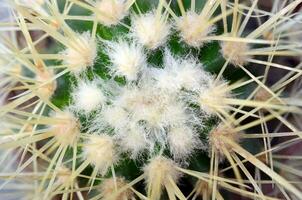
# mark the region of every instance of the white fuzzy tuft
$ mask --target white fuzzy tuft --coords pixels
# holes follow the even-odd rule
[[[97,11],[96,16],[99,22],[107,26],[117,25],[128,13],[128,10],[129,6],[127,1],[125,0],[98,0],[95,6]]]
[[[157,82],[158,87],[165,90],[170,92],[174,92],[178,90],[183,89],[194,91],[200,89],[201,85],[207,82],[211,79],[211,75],[203,70],[203,66],[199,63],[192,59],[177,59],[167,50],[164,57],[164,66],[165,68],[158,72],[157,76],[155,78]]]
[[[89,32],[85,32],[81,34],[77,34],[77,38],[75,39],[70,41],[72,45],[62,52],[62,55],[64,55],[64,62],[67,66],[71,72],[77,74],[82,72],[94,64],[97,54],[97,45],[96,41],[92,39]]]
[[[83,150],[84,156],[88,162],[94,165],[98,170],[100,174],[104,176],[107,172],[110,167],[117,162],[118,158],[118,154],[114,148],[114,143],[113,139],[109,136],[105,135],[93,135],[91,136],[90,136],[88,141],[84,144]]]
[[[207,83],[212,77],[211,75],[203,70],[203,66],[199,63],[198,64],[195,60],[189,59],[188,60],[184,60],[181,64],[182,68],[180,68],[177,74],[177,79],[180,83],[184,89],[194,91],[198,90],[200,87],[200,85]]]
[[[124,76],[127,80],[132,81],[137,79],[139,73],[145,68],[146,64],[146,57],[143,50],[142,46],[138,45],[133,42],[129,43],[125,41],[120,41],[118,42],[108,42],[108,44],[107,53],[113,65],[112,66],[111,70],[115,75],[120,76]]]
[[[129,121],[128,118],[128,114],[123,108],[116,106],[110,106],[112,107],[107,107],[107,108],[103,110],[102,115],[101,115],[104,119],[110,126],[116,128],[114,129],[119,129],[124,127]]]
[[[122,146],[124,150],[131,153],[132,157],[136,157],[139,152],[148,148],[152,151],[154,144],[158,142],[164,146],[166,142],[166,128],[178,124],[184,123],[189,117],[187,116],[186,109],[182,104],[177,102],[175,96],[161,92],[147,84],[139,88],[135,86],[129,86],[123,89],[120,95],[115,98],[113,102],[113,106],[106,108],[103,112],[103,117],[107,122],[116,132],[117,137],[121,140]]]
[[[148,12],[148,13],[137,16],[132,17],[132,33],[134,38],[141,44],[145,46],[150,49],[155,49],[164,44],[166,41],[170,32],[171,25],[168,23],[167,18],[165,15],[161,16],[158,16],[155,11],[151,12]]]
[[[166,104],[165,110],[163,114],[163,120],[164,120],[167,127],[173,126],[171,127],[178,126],[184,124],[188,122],[193,122],[190,115],[192,113],[189,113],[185,104],[179,101],[173,101],[175,102],[170,102],[167,106]]]
[[[224,80],[220,80],[215,82],[213,81],[209,82],[208,85],[206,85],[201,88],[200,88],[198,100],[197,100],[200,106],[201,110],[205,113],[209,115],[215,115],[220,109],[228,110],[228,106],[224,101],[224,99],[230,97],[231,95],[230,90],[229,92],[227,81],[226,83]]]
[[[144,171],[146,175],[147,183],[151,183],[155,178],[157,178],[161,181],[157,182],[158,183],[163,186],[164,185],[168,182],[169,182],[169,178],[172,178],[173,181],[178,182],[176,181],[180,178],[180,174],[177,170],[176,167],[178,167],[176,163],[175,163],[171,160],[162,156],[158,156],[156,157],[151,159],[149,163],[144,167]]]
[[[80,132],[78,120],[76,118],[72,113],[68,111],[63,111],[65,112],[60,112],[54,113],[53,118],[57,120],[57,123],[51,126],[51,131],[58,142],[62,145],[67,146],[67,145],[72,146],[78,140]]]
[[[168,133],[168,141],[171,153],[172,153],[175,159],[179,160],[183,160],[187,158],[192,153],[195,148],[196,150],[197,145],[201,144],[201,143],[198,138],[198,137],[190,127],[183,125],[185,126],[175,127],[171,128],[171,129]]]
[[[143,86],[145,87],[139,88],[134,87],[126,88],[120,97],[118,97],[116,103],[122,106],[129,112],[129,116],[131,116],[131,119],[134,123],[144,121],[145,129],[147,126],[158,129],[163,129],[167,123],[164,121],[164,117],[166,106],[170,104],[170,102],[174,100],[173,97],[168,95],[169,94],[162,93],[148,85]]]
[[[129,126],[126,130],[122,129],[119,131],[120,145],[123,150],[123,151],[128,152],[130,153],[132,158],[136,158],[141,152],[149,147],[149,143],[148,145],[147,140],[145,137],[145,134],[143,128],[137,125],[131,125],[133,126]]]
[[[203,39],[203,38],[211,34],[215,29],[215,27],[211,25],[209,25],[209,22],[202,17],[204,16],[199,15],[195,12],[191,11],[188,11],[185,16],[183,16],[179,17],[176,21],[176,26],[179,31],[180,31],[180,35],[183,41],[189,45],[198,48],[196,47],[201,47],[207,41]]]
[[[72,94],[73,98],[74,106],[76,110],[83,111],[86,113],[88,113],[94,110],[105,104],[106,98],[103,93],[102,91],[97,85],[96,81],[91,82],[81,81],[78,85],[78,87],[74,89],[73,93]]]
[[[236,66],[239,65],[244,65],[250,57],[250,56],[246,54],[249,50],[249,46],[247,43],[231,41],[225,41],[221,43],[221,52],[224,58],[227,60],[229,59],[229,62]]]

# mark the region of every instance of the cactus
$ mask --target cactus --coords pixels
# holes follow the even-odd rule
[[[0,170],[0,187],[5,198],[34,199],[107,199],[115,200],[148,199],[154,200],[167,199],[234,199],[238,196],[254,199],[302,199],[298,170],[294,165],[287,166],[279,160],[283,157],[294,158],[293,154],[282,154],[282,150],[299,143],[301,134],[297,125],[289,118],[300,114],[299,101],[290,92],[290,85],[299,80],[302,73],[300,67],[282,63],[282,58],[301,56],[301,46],[298,41],[290,36],[295,34],[297,28],[290,30],[302,18],[295,12],[302,0],[296,0],[282,3],[276,0],[273,11],[265,11],[258,7],[258,1],[198,0],[51,0],[14,0],[6,2],[12,14],[6,21],[0,23],[4,30],[1,34],[0,63],[1,70],[0,97],[2,104],[0,112],[1,122],[0,147],[1,151]],[[285,75],[271,82],[274,70]]]

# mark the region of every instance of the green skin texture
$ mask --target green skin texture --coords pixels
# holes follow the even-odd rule
[[[225,62],[220,52],[220,44],[216,41],[211,41],[198,49],[190,47],[181,41],[175,30],[170,37],[166,45],[175,55],[185,56],[189,53],[203,64],[205,70],[214,74],[218,74]],[[115,168],[116,175],[125,177],[125,179],[130,181],[142,174],[142,168],[148,160],[147,155],[143,155],[136,161],[131,160],[128,155],[122,155],[122,159]],[[67,74],[57,80],[57,88],[51,100],[55,105],[62,109],[68,106],[71,101],[71,94],[73,83],[76,79],[71,74]],[[109,66],[109,59],[103,51],[100,44],[95,64],[91,68],[87,70],[86,75],[91,79],[96,75],[104,79],[110,79],[109,72],[106,66]],[[187,168],[193,170],[204,172],[208,172],[210,165],[210,159],[208,153],[198,149],[188,160],[189,164]],[[97,37],[107,40],[113,40],[127,34],[129,30],[121,25],[106,27],[99,24],[97,30]],[[224,73],[224,78],[230,82],[234,82],[245,77],[244,71],[229,65]],[[163,46],[149,53],[148,54],[148,63],[152,64],[155,66],[161,66],[163,54]],[[74,31],[79,33],[92,30],[92,22],[82,21],[73,21],[68,23]],[[196,179],[184,176],[181,180],[179,186],[183,193],[186,195],[192,191]],[[199,132],[201,137],[205,142],[210,130],[218,124],[218,120],[214,118],[210,118],[205,123],[205,128]],[[138,6],[142,12],[147,12],[156,6],[157,1],[143,0],[137,0]],[[256,142],[249,146],[243,141],[242,145],[248,150],[253,153],[257,152],[260,148],[260,142]],[[242,97],[247,96],[251,90],[253,86],[245,87],[233,92]],[[86,10],[79,8],[73,8],[71,11],[72,14],[81,15],[91,15]],[[176,1],[172,1],[171,6],[172,10],[179,16],[180,12]],[[48,51],[53,52],[60,52],[64,48],[57,45],[52,45]],[[206,0],[196,1],[196,11],[201,10]],[[89,121],[89,117],[85,116],[79,116],[80,121],[83,126]],[[89,166],[81,173],[87,175],[92,175],[93,167]],[[144,194],[144,185],[142,182],[134,187]],[[186,10],[190,10],[190,4],[191,0],[184,0],[184,5]],[[215,34],[220,34],[222,31],[222,24],[217,24]],[[72,149],[69,147],[66,158],[72,157]],[[130,20],[127,16],[123,21],[130,26]],[[123,78],[117,78],[116,81],[122,84],[125,82]],[[87,180],[79,179],[81,185],[87,184]],[[134,5],[129,12],[137,12]],[[80,165],[82,161],[78,160],[76,165]],[[106,175],[111,178],[111,171]],[[81,153],[81,147],[78,147],[78,152]],[[165,154],[171,158],[167,150]],[[101,181],[95,181],[96,186]],[[50,62],[47,64],[59,64]],[[168,199],[164,195],[162,199]],[[227,163],[222,163],[222,165],[227,165]],[[61,7],[64,2],[62,1]],[[80,131],[85,132],[85,130]]]

